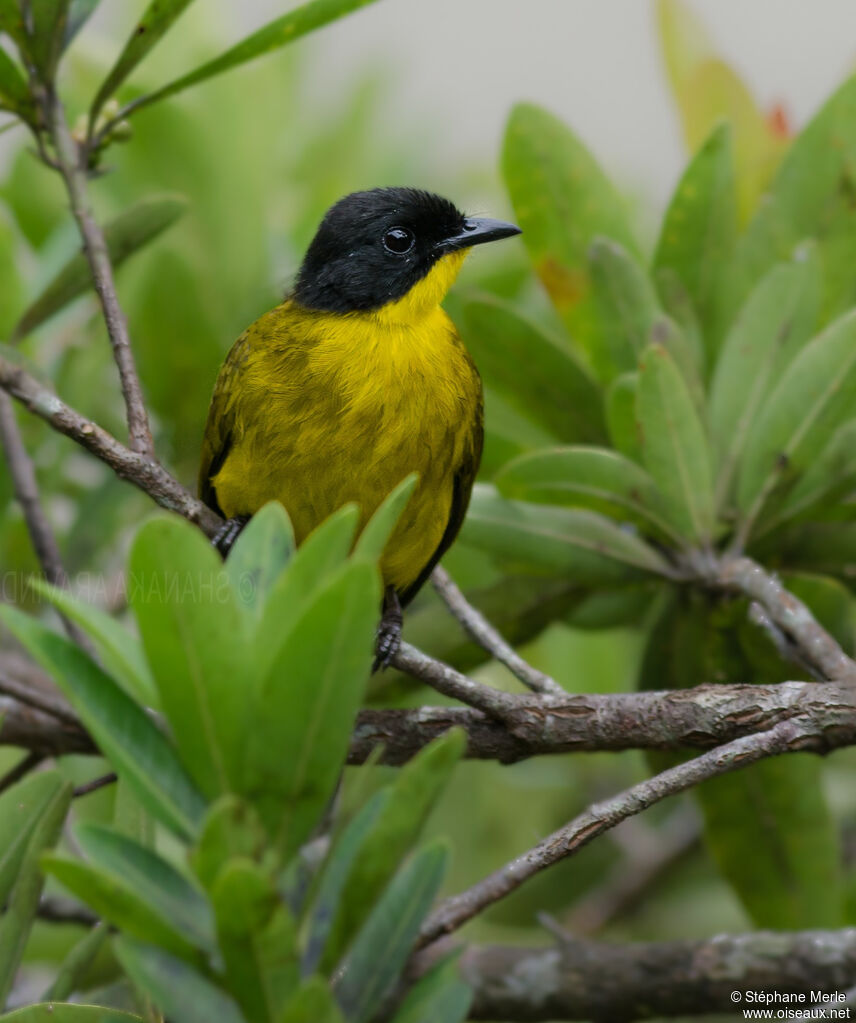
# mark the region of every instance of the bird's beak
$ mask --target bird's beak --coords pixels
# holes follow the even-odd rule
[[[490,218],[468,218],[464,223],[463,230],[440,243],[441,250],[445,253],[452,252],[523,233],[521,229],[513,224]]]

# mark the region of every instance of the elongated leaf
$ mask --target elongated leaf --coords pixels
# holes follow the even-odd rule
[[[29,41],[25,30],[23,16],[19,0],[0,0],[0,33],[5,33],[13,40],[21,53],[26,54],[29,50]]]
[[[220,56],[172,82],[137,100],[133,105],[136,110],[175,94],[216,75],[274,51],[376,0],[311,0],[267,24]]]
[[[470,987],[460,979],[457,963],[453,961],[441,963],[418,981],[408,993],[393,1019],[393,1023],[434,1023],[441,1020],[445,1023],[462,1023],[467,1019],[473,996]]]
[[[137,987],[152,998],[154,1002],[173,1023],[246,1023],[234,1001],[196,970],[160,949],[122,936],[113,943],[118,959]]]
[[[285,1007],[276,1023],[327,1023],[344,1023],[344,1020],[334,999],[326,980],[321,977],[311,977],[305,981]]]
[[[272,501],[255,513],[250,522],[241,532],[227,559],[226,568],[234,590],[241,605],[258,616],[271,589],[294,553],[295,544],[292,526],[284,507],[278,501]]]
[[[53,774],[54,786],[31,830],[18,875],[0,922],[0,1007],[5,1006],[17,974],[36,914],[44,883],[40,859],[45,850],[52,848],[59,838],[72,799],[72,787]]]
[[[235,858],[260,859],[265,847],[265,833],[257,814],[249,804],[235,796],[224,796],[211,806],[203,824],[199,838],[191,857],[191,864],[197,877],[206,889],[211,890],[226,863]]]
[[[647,468],[667,502],[669,518],[678,525],[688,539],[704,542],[710,540],[713,530],[713,493],[710,448],[701,422],[681,373],[667,351],[661,345],[651,345],[641,361],[637,399],[637,414],[642,441],[643,458]]]
[[[673,270],[684,285],[703,323],[710,326],[718,301],[723,279],[736,238],[736,201],[733,157],[731,145],[731,130],[728,124],[718,125],[696,154],[682,177],[666,211],[653,261],[654,271]],[[708,360],[711,365],[715,353],[711,351]]]
[[[142,1017],[122,1011],[93,1005],[67,1004],[56,1002],[48,1002],[43,1004],[27,1006],[16,1010],[2,1017],[3,1023],[144,1023]]]
[[[158,854],[124,835],[103,826],[88,824],[77,828],[77,840],[84,854],[98,868],[134,890],[152,910],[158,913],[186,938],[188,942],[201,949],[211,951],[214,946],[214,930],[212,914],[206,899],[186,878]]]
[[[93,124],[105,102],[113,95],[134,69],[169,30],[177,19],[193,0],[152,0],[132,32],[115,63],[94,98],[90,113],[90,120]]]
[[[202,956],[173,923],[169,916],[154,907],[128,882],[87,863],[59,855],[50,855],[42,857],[42,865],[45,871],[60,882],[63,886],[92,908],[97,914],[129,935],[152,942],[178,956],[193,962],[202,962]]]
[[[83,651],[12,607],[0,607],[0,617],[58,684],[78,712],[99,747],[121,778],[125,779],[140,801],[155,817],[181,837],[186,838],[193,834],[203,814],[205,803],[186,775],[166,738],[142,709],[135,703]]]
[[[808,467],[824,448],[838,428],[854,415],[856,407],[856,313],[850,313],[839,319],[805,347],[792,362],[764,406],[749,435],[738,481],[737,497],[745,528],[752,523],[778,483]]]
[[[547,449],[520,456],[509,463],[494,477],[497,488],[504,497],[540,503],[590,508],[620,520],[636,522],[642,528],[669,537],[680,544],[680,536],[668,519],[663,499],[652,479],[643,469],[617,452],[600,448],[574,446]]]
[[[629,227],[624,203],[587,149],[563,123],[539,107],[523,103],[513,109],[507,126],[502,159],[503,175],[525,243],[536,270],[573,339],[581,345],[601,378],[610,379],[617,372],[603,335],[586,259],[589,246],[596,234],[609,237],[635,254],[636,246]]]
[[[0,906],[5,905],[20,870],[34,828],[62,787],[62,780],[56,772],[46,771],[26,777],[0,795]]]
[[[606,401],[606,413],[610,439],[614,447],[625,456],[639,464],[643,463],[643,455],[636,415],[636,406],[639,377],[638,372],[622,374],[614,380],[607,390]]]
[[[161,195],[141,200],[105,225],[104,233],[112,263],[117,267],[172,225],[186,209],[186,199],[172,195]],[[92,278],[84,252],[78,252],[66,263],[25,312],[13,330],[11,341],[19,341],[75,299],[92,289]]]
[[[379,560],[388,541],[400,520],[418,482],[417,473],[411,473],[394,488],[379,507],[362,531],[355,548],[355,554],[374,562]]]
[[[363,926],[337,972],[334,987],[336,997],[348,1023],[367,1023],[399,976],[410,954],[421,924],[436,897],[446,869],[448,854],[445,842],[433,842],[419,852],[399,871]]]
[[[578,583],[599,583],[637,578],[641,572],[668,573],[668,568],[660,555],[642,541],[604,517],[589,511],[531,504],[502,499],[491,486],[477,485],[461,536],[466,542],[499,558],[503,563],[553,574],[562,571],[569,572]]]
[[[109,929],[103,922],[99,922],[73,947],[60,966],[53,981],[43,995],[45,1002],[60,1002],[73,994],[80,986],[84,978],[109,936]]]
[[[600,391],[591,376],[566,344],[508,303],[491,295],[481,294],[469,298],[464,304],[459,322],[463,337],[488,387],[494,389],[517,410],[562,442],[598,442],[605,438],[604,416]]]
[[[275,1020],[279,1009],[297,985],[299,978],[296,924],[282,904],[272,880],[260,866],[246,859],[230,861],[218,878],[212,894],[217,920],[219,943],[226,966],[226,975],[230,989],[235,993],[250,1023],[264,1023]]]
[[[32,29],[29,47],[30,55],[42,81],[47,85],[53,81],[58,61],[64,44],[68,22],[69,0],[29,0],[29,9]]]
[[[203,793],[211,797],[237,789],[242,769],[246,734],[247,697],[246,666],[249,659],[242,617],[232,586],[216,551],[200,532],[178,517],[158,517],[145,524],[138,532],[129,557],[129,568],[135,584],[129,596],[141,633],[142,640],[182,762]]]
[[[101,0],[71,0],[65,33],[64,46],[68,46],[98,6]]]
[[[377,568],[361,561],[348,564],[304,606],[256,690],[248,726],[254,741],[248,746],[244,791],[255,804],[272,836],[286,858],[306,840],[331,797],[346,756],[351,730],[369,672],[380,596]]]
[[[34,116],[26,82],[21,71],[12,59],[4,50],[0,49],[0,109],[4,109],[16,114],[24,120],[31,122]]]
[[[52,586],[42,580],[35,579],[30,581],[30,585],[54,604],[62,614],[81,626],[93,642],[98,656],[106,671],[138,702],[150,707],[159,708],[159,695],[139,642],[134,635],[111,616],[99,608],[76,599],[66,590]]]
[[[386,885],[417,842],[427,819],[451,780],[453,772],[465,749],[466,741],[462,731],[455,728],[426,747],[400,770],[392,786],[384,792],[385,797],[378,818],[365,841],[358,847],[339,907],[332,947],[333,957],[327,956],[325,961],[331,965],[349,943],[367,918]]]
[[[819,265],[809,251],[804,251],[801,259],[774,267],[762,280],[742,308],[725,340],[712,381],[709,418],[713,445],[719,465],[716,488],[717,503],[721,506],[728,496],[739,460],[759,412],[773,385],[796,352],[811,335],[819,312],[821,282]]]

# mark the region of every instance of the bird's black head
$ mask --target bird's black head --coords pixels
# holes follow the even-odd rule
[[[417,284],[433,279],[419,299],[424,304],[440,301],[454,278],[466,250],[472,246],[519,233],[518,227],[500,221],[466,217],[451,202],[434,194],[410,188],[387,188],[353,193],[339,200],[326,214],[303,260],[295,290],[295,299],[305,307],[339,313],[376,310],[405,298]]]

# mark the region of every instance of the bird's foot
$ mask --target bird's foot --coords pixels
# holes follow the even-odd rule
[[[228,519],[212,539],[211,543],[224,559],[228,555],[243,529],[250,520],[250,516],[242,515]]]
[[[385,595],[381,620],[378,627],[375,648],[375,657],[372,668],[373,672],[387,668],[400,646],[403,621],[403,612],[396,592],[393,587],[387,587]]]

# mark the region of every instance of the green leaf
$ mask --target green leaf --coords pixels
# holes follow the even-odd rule
[[[241,532],[227,559],[226,569],[240,605],[259,616],[272,588],[293,555],[296,546],[292,526],[284,507],[277,501],[271,501],[255,513]]]
[[[856,577],[856,522],[812,522],[780,532],[768,539],[774,544],[775,553],[788,568],[797,568],[840,578],[852,588]]]
[[[382,793],[385,797],[380,809],[380,815],[365,841],[358,847],[339,907],[334,936],[336,957],[352,939],[369,915],[386,885],[417,842],[427,820],[449,783],[466,746],[466,735],[459,729],[453,729],[427,746],[415,757],[400,769],[393,784]]]
[[[680,545],[680,537],[668,520],[663,499],[651,477],[636,464],[615,451],[599,448],[576,446],[546,449],[522,455],[508,463],[495,477],[495,486],[504,497],[540,503],[589,508],[620,520],[634,522],[644,530],[669,537]]]
[[[133,110],[140,109],[186,89],[202,81],[274,51],[376,0],[311,0],[267,24],[216,58],[134,102]]]
[[[125,780],[145,808],[183,839],[193,835],[204,812],[203,800],[184,772],[167,739],[145,712],[135,703],[80,649],[12,607],[0,607],[0,617],[57,683],[75,708],[101,751],[110,761],[115,771]]]
[[[224,796],[211,806],[203,824],[198,841],[191,855],[191,864],[196,875],[207,890],[212,889],[221,871],[229,860],[236,858],[260,859],[265,849],[265,833],[257,814],[249,804],[235,796]]]
[[[738,480],[737,498],[743,521],[743,528],[746,533],[778,485],[807,468],[818,457],[840,426],[853,417],[856,406],[856,313],[849,313],[838,320],[806,346],[790,364],[772,394],[765,403],[749,434]]]
[[[84,854],[95,866],[121,883],[130,887],[154,911],[164,918],[194,946],[207,951],[214,949],[214,927],[210,907],[201,892],[170,864],[155,852],[116,831],[99,825],[89,824],[79,826],[76,833],[78,842]]]
[[[92,14],[101,0],[71,0],[67,22],[64,44],[67,47]]]
[[[614,447],[621,453],[637,463],[642,463],[643,456],[636,416],[636,407],[639,377],[638,371],[621,375],[614,380],[606,391],[606,415],[610,439]]]
[[[441,1020],[445,1023],[463,1023],[468,1017],[473,995],[468,985],[461,980],[456,961],[441,963],[430,971],[413,986],[398,1009],[391,1023],[434,1023]]]
[[[5,905],[20,870],[33,830],[63,786],[60,776],[55,771],[44,771],[26,777],[0,795],[0,906]]]
[[[353,722],[361,702],[370,667],[380,596],[377,568],[364,562],[350,562],[304,605],[254,693],[249,728],[254,740],[248,746],[244,792],[255,804],[270,833],[286,859],[306,840],[332,795],[346,756]]]
[[[128,77],[134,69],[169,30],[177,19],[193,0],[152,0],[126,42],[120,54],[94,98],[90,112],[90,123],[94,124],[102,107]]]
[[[93,1005],[67,1004],[56,1002],[50,1002],[42,1004],[27,1006],[0,1017],[4,1023],[144,1023],[142,1017],[122,1011]]]
[[[231,862],[224,868],[214,887],[212,895],[216,913],[219,942],[225,963],[228,986],[236,995],[249,1023],[273,1023],[280,1009],[299,982],[296,924],[282,904],[272,881],[263,868],[248,860],[239,859]]]
[[[237,791],[242,771],[246,730],[248,681],[246,677],[249,654],[245,639],[243,618],[227,573],[215,549],[195,527],[174,516],[151,519],[139,530],[129,555],[129,570],[134,583],[129,598],[138,623],[145,652],[159,691],[161,705],[170,723],[178,751],[187,770],[204,794],[212,798],[227,791]]]
[[[374,908],[337,971],[334,986],[336,998],[348,1023],[367,1023],[399,976],[410,954],[421,925],[439,890],[447,866],[448,852],[445,842],[438,841],[432,843],[413,856],[400,870]]]
[[[60,1002],[70,996],[79,989],[86,975],[109,936],[109,929],[103,922],[99,922],[78,942],[72,948],[59,967],[53,981],[43,995],[45,1002]]]
[[[399,522],[418,482],[418,474],[411,473],[396,485],[377,509],[362,531],[355,547],[355,555],[373,562],[379,561],[389,539]]]
[[[493,388],[517,410],[562,442],[603,442],[605,434],[602,400],[598,386],[566,343],[523,314],[511,304],[491,295],[479,294],[463,303],[459,325],[464,339],[488,387]]]
[[[637,399],[637,413],[645,465],[666,500],[670,520],[676,523],[688,540],[710,542],[714,526],[712,472],[708,441],[683,376],[672,358],[662,345],[652,345],[646,351],[641,361]]]
[[[42,858],[42,867],[65,888],[87,904],[101,917],[128,934],[152,942],[178,956],[193,962],[203,962],[201,954],[161,908],[152,906],[144,896],[136,891],[132,883],[90,864],[60,855],[47,855]]]
[[[582,346],[601,379],[610,379],[617,372],[606,343],[587,263],[587,252],[595,235],[608,236],[634,254],[638,251],[629,227],[625,204],[585,146],[561,121],[537,106],[522,103],[513,109],[506,130],[502,161],[503,175],[525,243],[537,273],[573,339]]]
[[[29,0],[29,13],[32,29],[30,35],[29,52],[42,81],[46,84],[50,84],[54,78],[58,61],[63,49],[67,27],[69,8],[69,0]]]
[[[183,198],[173,195],[160,195],[141,200],[103,226],[112,265],[116,268],[173,224],[185,211],[187,204]],[[79,250],[57,273],[28,308],[15,327],[10,340],[18,342],[75,299],[89,291],[93,286],[88,262],[83,252]]]
[[[587,511],[529,504],[502,499],[491,486],[478,485],[474,490],[469,512],[462,531],[464,541],[499,558],[503,564],[554,573],[562,571],[570,573],[578,583],[599,583],[637,578],[641,571],[668,575],[668,567],[659,554],[639,539],[598,514]]]
[[[14,886],[0,921],[0,1008],[5,1006],[17,974],[37,911],[44,883],[40,859],[45,850],[52,848],[59,838],[72,799],[72,786],[62,782],[57,774],[51,772],[52,790],[43,803],[38,819],[33,823]]]
[[[728,497],[738,463],[743,453],[748,436],[772,387],[796,352],[811,335],[818,316],[821,284],[819,265],[810,251],[803,250],[794,261],[774,267],[762,280],[749,297],[727,335],[712,379],[709,417],[712,439],[719,467],[716,486],[717,505],[721,506]]]
[[[28,52],[28,38],[25,31],[23,15],[18,0],[0,0],[0,33],[5,33],[14,41],[19,51],[23,55]]]
[[[326,980],[321,977],[310,977],[303,983],[294,996],[288,1003],[275,1023],[344,1023],[344,1019],[340,1013]]]
[[[136,987],[149,996],[167,1017],[174,1023],[246,1023],[234,1001],[196,970],[160,949],[123,937],[114,941],[114,948],[118,959]]]
[[[666,211],[652,265],[657,274],[667,269],[673,271],[685,286],[702,323],[710,325],[716,308],[723,277],[736,239],[736,196],[730,125],[719,124],[698,151],[682,177]],[[708,358],[711,364],[715,353],[711,351]]]
[[[0,109],[4,109],[16,114],[25,121],[32,123],[34,116],[30,97],[25,78],[17,65],[5,51],[0,48]]]
[[[39,593],[44,595],[61,613],[81,627],[92,641],[98,656],[106,672],[114,678],[130,696],[142,705],[159,708],[159,696],[141,645],[134,635],[114,618],[96,606],[86,604],[72,596],[68,591],[51,585],[41,579],[31,579],[29,585]]]

